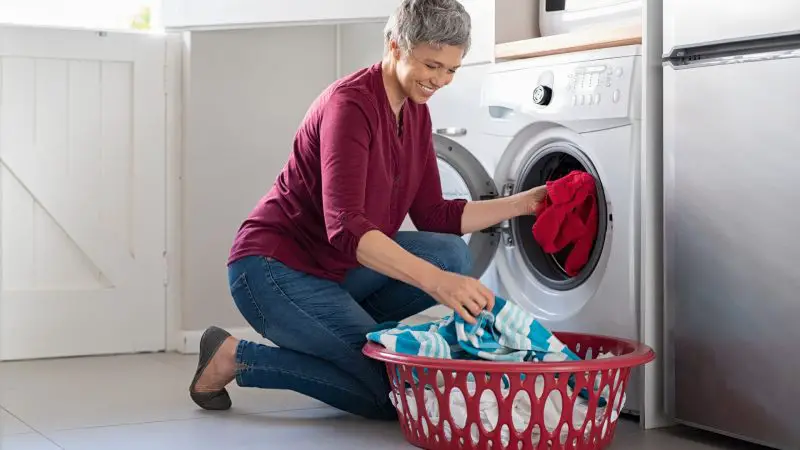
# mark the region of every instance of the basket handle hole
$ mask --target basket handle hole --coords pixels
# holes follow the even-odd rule
[[[544,410],[543,412],[545,427],[550,433],[554,432],[560,424],[561,419],[560,415],[552,412],[559,412],[563,410],[563,404],[562,393],[556,389],[552,389],[548,395],[545,403],[543,406]],[[546,413],[550,410],[551,414]]]
[[[449,418],[458,429],[464,429],[467,421],[467,406],[466,399],[462,391],[457,387],[453,387],[450,392],[449,399],[449,408],[450,416]]]
[[[517,393],[512,403],[513,419],[513,423],[515,430],[519,433],[521,433],[528,429],[531,418],[531,414],[524,414],[523,411],[531,411],[531,406],[532,404],[530,396],[528,392],[524,390],[517,391]]]
[[[473,422],[471,426],[470,427],[470,436],[473,444],[476,445],[479,443],[480,439],[480,435],[479,430],[477,424]]]
[[[492,432],[497,427],[499,420],[499,405],[496,394],[491,389],[484,389],[481,394],[480,398],[481,422],[483,429],[488,433]]]

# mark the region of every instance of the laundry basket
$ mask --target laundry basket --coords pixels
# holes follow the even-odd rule
[[[391,386],[390,399],[396,408],[405,437],[412,445],[429,450],[465,449],[484,450],[604,449],[612,442],[631,370],[654,360],[655,354],[651,347],[632,341],[605,336],[560,332],[554,332],[555,336],[580,357],[581,361],[514,363],[434,359],[394,353],[375,343],[367,343],[362,351],[366,356],[385,363]]]

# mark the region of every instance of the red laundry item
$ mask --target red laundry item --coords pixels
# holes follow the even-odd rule
[[[598,222],[595,181],[592,175],[581,171],[572,171],[563,178],[546,183],[547,196],[536,212],[537,218],[532,230],[535,239],[546,253],[553,254],[563,250],[568,244],[574,244],[567,258],[564,267],[567,274],[572,277],[576,276],[587,263],[597,234]]]

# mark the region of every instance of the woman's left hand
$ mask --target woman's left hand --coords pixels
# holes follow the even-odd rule
[[[546,186],[542,185],[533,188],[527,191],[517,194],[519,197],[519,215],[532,215],[536,213],[544,202],[547,194]]]
[[[486,228],[507,220],[522,216],[534,215],[540,212],[547,196],[546,184],[509,196],[491,200],[468,202],[464,210],[461,221],[461,230],[463,234],[469,234]]]

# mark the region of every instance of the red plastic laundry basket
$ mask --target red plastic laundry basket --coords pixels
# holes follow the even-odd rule
[[[554,332],[556,336],[583,360],[574,362],[506,363],[483,361],[447,360],[410,356],[391,352],[374,343],[367,343],[362,351],[366,356],[385,363],[400,423],[406,438],[412,444],[423,449],[436,450],[472,449],[477,450],[542,450],[547,449],[592,450],[605,448],[612,442],[624,394],[632,368],[649,363],[656,358],[651,347],[632,341],[605,336],[560,332]],[[486,423],[481,418],[481,400],[497,407],[497,423]],[[513,421],[512,411],[519,400],[530,406],[530,414]],[[456,398],[467,410],[457,420],[451,413],[451,398]],[[436,403],[438,416],[430,417],[425,401]],[[552,408],[560,409],[561,416],[556,426],[552,419]],[[550,404],[551,421],[545,421],[545,404]],[[589,395],[581,401],[581,408],[575,407],[581,391]],[[609,352],[616,356],[600,359],[591,357]],[[573,417],[578,409],[585,413],[585,420]]]

